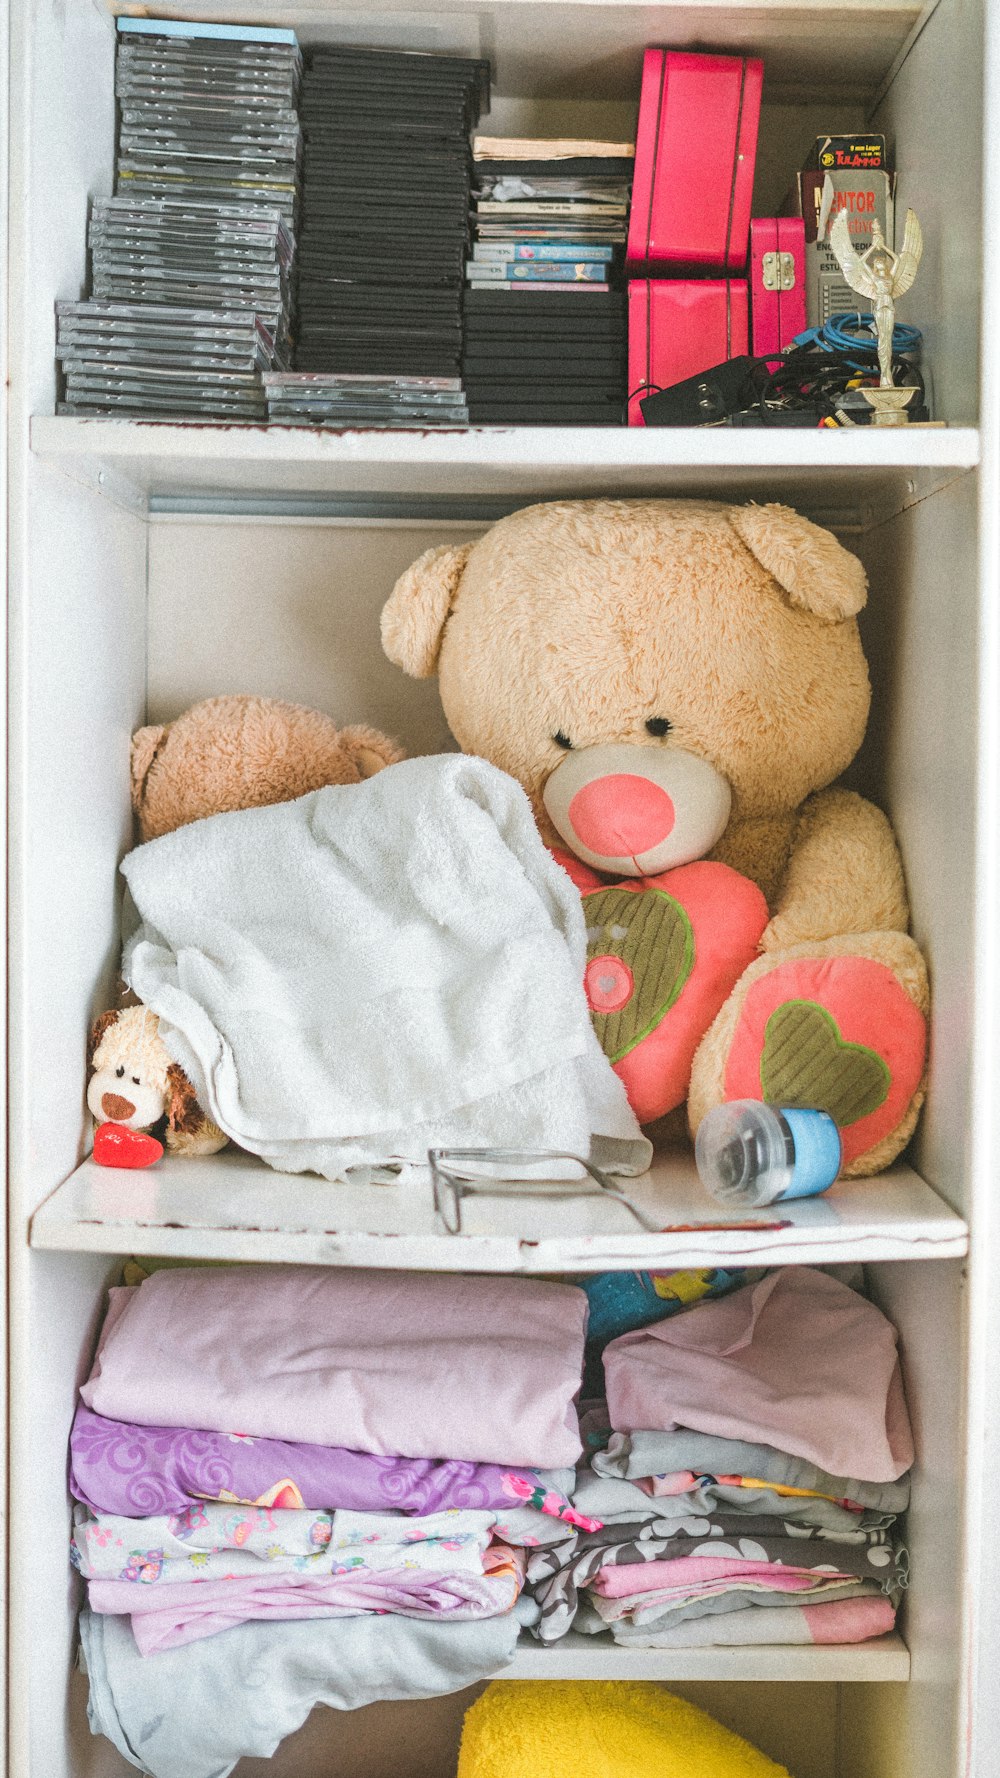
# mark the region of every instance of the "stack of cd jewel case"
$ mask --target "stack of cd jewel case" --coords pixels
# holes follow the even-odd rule
[[[458,377],[460,368],[462,283],[469,222],[470,168],[469,134],[489,96],[488,62],[428,54],[320,46],[308,53],[301,102],[304,147],[302,213],[298,258],[298,314],[295,361],[299,371],[387,376]]]
[[[274,362],[274,339],[258,316],[246,309],[210,310],[155,304],[132,304],[95,300],[56,303],[56,356],[61,365],[65,388],[57,412],[82,416],[114,415],[179,421],[189,418],[253,422],[266,420],[267,412],[261,372]]]
[[[358,427],[465,426],[468,422],[468,408],[459,378],[274,371],[264,375],[269,417],[274,422],[298,425],[318,425],[330,428]]]
[[[116,196],[94,200],[90,221],[91,301],[57,304],[57,353],[65,383],[58,412],[168,419],[266,421],[268,408],[260,372],[290,363],[295,214],[301,153],[296,109],[302,61],[293,31],[120,17],[116,67],[119,125]]]
[[[203,198],[220,203],[260,204],[279,211],[293,229],[301,142],[296,108],[301,74],[301,57],[293,31],[253,26],[230,26],[141,18],[119,18],[116,81],[119,117],[116,190],[144,196]]]
[[[205,200],[134,196],[130,194],[93,200],[89,233],[93,296],[117,302],[211,309],[247,308],[260,317],[275,342],[277,362],[287,364],[290,347],[293,238],[279,211],[251,205],[219,204]]]

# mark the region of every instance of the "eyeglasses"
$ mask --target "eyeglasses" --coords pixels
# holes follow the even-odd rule
[[[562,1198],[609,1197],[624,1207],[646,1233],[659,1233],[660,1225],[646,1216],[629,1198],[614,1179],[580,1156],[560,1151],[449,1148],[428,1150],[436,1214],[449,1234],[462,1234],[462,1204],[465,1197]],[[552,1162],[567,1162],[583,1171],[584,1177],[552,1177]]]

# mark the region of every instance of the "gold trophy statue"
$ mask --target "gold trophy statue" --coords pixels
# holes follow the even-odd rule
[[[912,209],[907,209],[902,248],[898,256],[887,247],[879,222],[874,221],[872,245],[862,255],[856,252],[851,241],[847,213],[841,210],[829,228],[829,241],[847,285],[872,304],[880,369],[880,383],[878,389],[864,389],[862,393],[873,409],[873,424],[896,426],[907,423],[906,409],[919,392],[914,387],[896,388],[892,378],[892,349],[895,301],[909,290],[914,281],[923,250],[923,239],[919,221]]]

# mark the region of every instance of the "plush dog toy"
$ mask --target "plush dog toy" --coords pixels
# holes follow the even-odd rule
[[[172,723],[141,728],[133,735],[131,747],[132,800],[143,842],[170,832],[183,825],[211,815],[293,800],[323,786],[357,783],[404,757],[396,743],[376,730],[362,725],[341,729],[324,713],[277,700],[246,696],[223,696],[196,703]]]
[[[88,1046],[88,1066],[91,1071],[87,1092],[87,1104],[99,1126],[99,1137],[107,1124],[122,1132],[95,1140],[95,1158],[112,1165],[142,1166],[159,1157],[160,1145],[137,1137],[165,1120],[165,1143],[170,1152],[187,1156],[211,1155],[227,1145],[228,1137],[202,1112],[190,1081],[180,1066],[171,1061],[159,1033],[157,1016],[141,1005],[101,1013],[92,1026]]]
[[[399,579],[382,615],[383,644],[390,658],[416,678],[438,672],[444,712],[460,745],[514,775],[531,798],[541,831],[582,890],[589,942],[586,986],[596,1030],[642,1121],[651,1121],[686,1101],[692,1133],[711,1106],[746,1097],[826,1109],[840,1126],[846,1175],[878,1171],[899,1153],[914,1128],[924,1092],[928,988],[923,959],[910,937],[902,866],[889,822],[869,801],[831,784],[853,759],[865,732],[871,689],[855,616],[867,597],[864,569],[828,532],[783,506],[734,506],[698,501],[565,501],[531,507],[504,518],[475,543],[430,549]]]

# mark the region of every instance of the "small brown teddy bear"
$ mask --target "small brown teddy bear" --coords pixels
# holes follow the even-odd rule
[[[143,842],[208,816],[289,801],[324,786],[358,783],[405,756],[394,741],[364,724],[341,729],[325,713],[282,701],[249,696],[222,696],[196,703],[172,723],[143,727],[134,734],[131,745],[132,800]]]
[[[171,1061],[159,1033],[157,1015],[142,1005],[103,1012],[93,1024],[88,1041],[88,1065],[92,1072],[87,1091],[87,1104],[99,1125],[108,1121],[134,1131],[146,1131],[166,1117],[165,1142],[171,1153],[188,1156],[211,1155],[227,1145],[228,1137],[203,1113],[190,1080],[179,1065]]]

